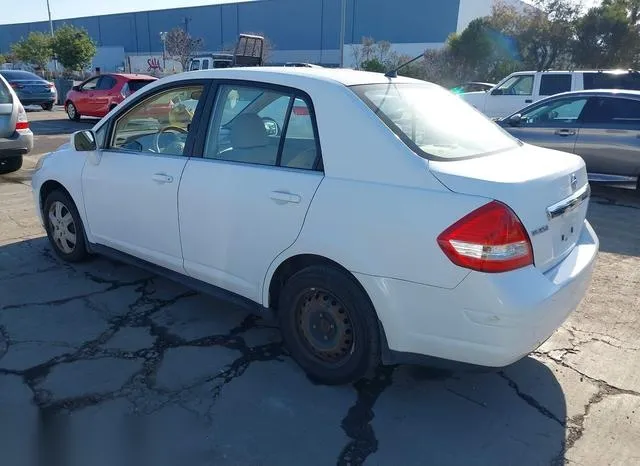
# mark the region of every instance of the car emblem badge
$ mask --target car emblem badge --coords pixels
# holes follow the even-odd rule
[[[578,182],[577,178],[575,174],[572,174],[570,178],[570,183],[572,191],[573,192],[575,192],[576,191],[578,186]]]

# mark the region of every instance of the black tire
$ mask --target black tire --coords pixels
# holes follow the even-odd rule
[[[66,113],[70,120],[75,121],[79,121],[81,117],[81,115],[78,111],[73,102],[69,101],[65,106]]]
[[[319,265],[306,268],[293,275],[285,284],[281,294],[278,317],[284,341],[293,358],[313,381],[328,385],[338,385],[355,382],[372,373],[380,361],[380,338],[377,315],[369,298],[352,276],[336,267]],[[318,349],[318,345],[329,345],[342,341],[329,349]],[[336,361],[326,361],[335,357]],[[322,342],[330,338],[329,343]],[[324,332],[316,327],[324,328]]]
[[[7,174],[17,171],[22,167],[23,162],[23,158],[20,154],[19,156],[15,156],[0,158],[0,175]]]
[[[48,103],[46,103],[41,105],[42,109],[46,111],[52,111],[54,106],[54,103],[52,102]]]
[[[50,242],[56,254],[62,259],[68,262],[80,262],[86,260],[89,256],[86,245],[84,228],[76,207],[73,201],[68,194],[59,190],[55,190],[48,195],[44,203],[43,214],[46,232]],[[69,231],[75,234],[75,243],[71,249],[66,251],[61,247],[56,240],[56,229],[51,219],[49,214],[55,203],[61,203],[63,207],[62,216],[66,216],[65,211],[71,214],[72,220],[72,224],[67,227]],[[72,244],[67,241],[66,244],[68,247]]]

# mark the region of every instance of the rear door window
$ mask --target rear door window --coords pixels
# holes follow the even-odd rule
[[[151,80],[132,80],[128,82],[129,90],[133,93],[141,89],[145,86],[154,81]]]
[[[115,85],[116,81],[113,77],[109,76],[102,76],[99,81],[96,87],[96,90],[108,90],[112,89]]]
[[[571,90],[572,76],[569,74],[543,74],[541,78],[540,92],[539,95],[544,96],[548,96],[570,91]]]
[[[599,97],[590,99],[588,107],[584,116],[585,123],[611,125],[627,128],[636,128],[640,129],[640,101],[622,98]]]

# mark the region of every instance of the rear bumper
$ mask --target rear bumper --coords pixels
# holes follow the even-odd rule
[[[10,138],[0,138],[0,158],[27,154],[33,149],[34,141],[33,133],[29,130],[23,131],[21,130],[20,132],[16,131]]]
[[[544,274],[533,266],[502,274],[470,273],[455,289],[444,289],[398,280],[356,274],[374,303],[386,337],[389,349],[393,354],[422,355],[479,366],[502,367],[517,361],[539,347],[565,320],[579,305],[589,287],[599,246],[598,238],[586,220],[577,245],[567,258]]]
[[[20,102],[24,105],[38,105],[54,103],[57,101],[57,95],[53,93],[51,94],[28,94],[18,95]]]

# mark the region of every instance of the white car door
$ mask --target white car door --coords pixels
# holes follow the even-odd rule
[[[185,270],[191,276],[259,302],[266,273],[273,260],[296,241],[313,196],[323,178],[320,149],[310,98],[294,90],[279,90],[251,83],[239,85],[227,84],[219,86],[211,120],[202,140],[203,157],[189,159],[183,175],[178,198],[181,235]]]
[[[184,274],[178,219],[177,201],[180,179],[192,147],[195,129],[191,124],[194,114],[193,109],[179,104],[166,105],[172,101],[179,102],[186,95],[199,99],[204,89],[204,83],[182,81],[152,92],[117,116],[100,150],[90,154],[83,170],[82,180],[83,194],[89,229],[96,242]]]
[[[534,102],[537,97],[534,86],[536,77],[535,73],[514,75],[492,90],[486,98],[486,104],[484,113],[491,118],[504,117],[510,115]]]

